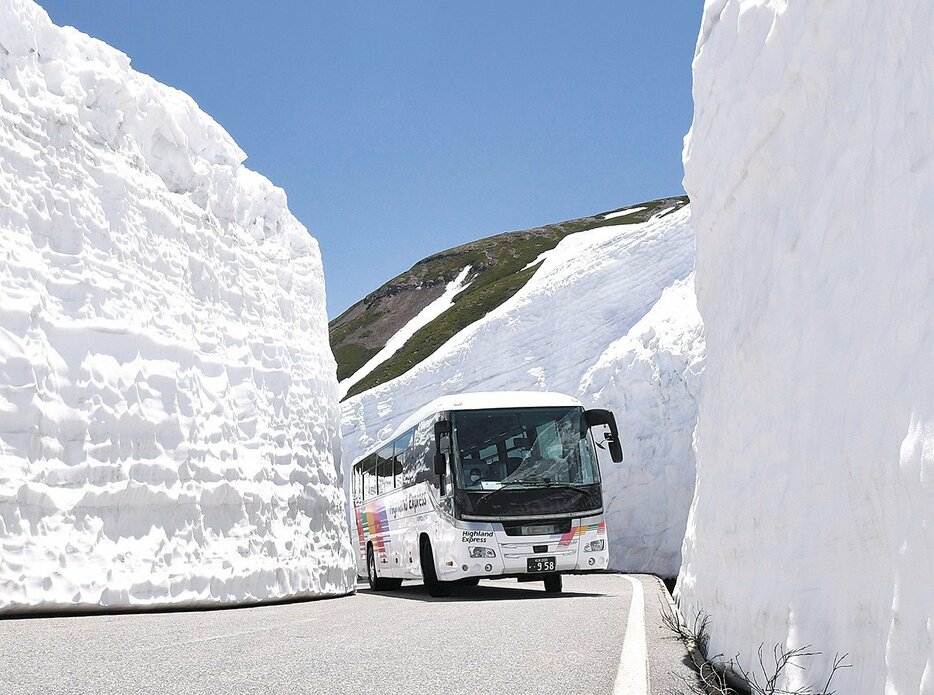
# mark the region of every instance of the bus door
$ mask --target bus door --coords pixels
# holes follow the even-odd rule
[[[407,578],[421,578],[419,538],[422,532],[433,533],[432,522],[437,516],[434,512],[438,495],[436,478],[431,467],[435,449],[433,427],[433,420],[425,419],[412,431],[408,452],[403,461],[403,483],[406,488],[410,510],[402,528],[402,562]]]
[[[391,465],[391,484],[394,491],[387,499],[387,511],[389,515],[388,532],[388,567],[387,576],[402,578],[406,572],[407,556],[405,550],[406,530],[412,522],[412,513],[406,501],[412,490],[407,487],[406,464],[411,454],[411,444],[413,431],[409,431],[396,439],[387,449],[392,448]]]
[[[393,577],[392,571],[393,561],[392,556],[393,552],[391,527],[393,523],[389,516],[387,507],[393,503],[394,475],[393,466],[393,445],[390,443],[378,451],[376,465],[376,478],[378,499],[373,512],[375,518],[373,543],[375,557],[380,576]]]

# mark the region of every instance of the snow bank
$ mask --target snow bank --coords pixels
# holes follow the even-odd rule
[[[666,288],[654,306],[626,335],[610,345],[583,377],[579,392],[582,399],[596,407],[607,407],[617,412],[627,460],[622,466],[603,465],[605,500],[612,526],[611,567],[674,577],[681,563],[681,544],[695,483],[693,434],[697,418],[697,404],[705,355],[703,326],[695,305],[693,275]]]
[[[287,209],[284,192],[242,166],[245,155],[224,131],[188,97],[130,69],[128,57],[72,29],[55,27],[43,10],[28,0],[0,0],[0,612],[71,607],[223,603],[347,592],[354,575],[340,490],[337,389],[334,360],[328,347],[322,267],[317,244]]]
[[[689,295],[694,251],[689,209],[685,208],[643,224],[610,226],[570,235],[545,256],[532,279],[508,301],[449,340],[440,350],[405,374],[343,402],[342,433],[347,464],[398,426],[408,415],[435,398],[448,393],[494,390],[526,390],[557,391],[580,397],[586,405],[598,403],[616,410],[628,458],[619,468],[603,460],[614,567],[674,576],[680,564],[680,550],[694,479],[690,434],[694,421],[695,373],[698,369],[702,343],[699,319]],[[669,392],[668,383],[679,384]]]
[[[822,3],[708,0],[694,67],[695,121],[685,148],[686,181],[697,229],[697,297],[706,326],[709,357],[697,431],[698,483],[685,545],[680,594],[684,611],[700,606],[713,617],[710,649],[752,664],[759,644],[812,645],[826,654],[782,685],[789,689],[825,678],[833,652],[849,652],[852,666],[834,682],[841,693],[934,693],[934,330],[934,41],[934,4],[927,1]]]

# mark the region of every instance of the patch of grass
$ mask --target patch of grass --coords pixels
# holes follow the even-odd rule
[[[352,343],[340,346],[333,351],[338,365],[337,372],[337,377],[339,381],[347,378],[353,374],[378,352],[380,348],[374,348],[370,349],[358,344]]]

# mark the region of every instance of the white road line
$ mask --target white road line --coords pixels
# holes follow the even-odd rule
[[[647,652],[644,609],[644,588],[637,578],[623,575],[632,587],[632,595],[616,679],[612,695],[649,695],[647,660]]]

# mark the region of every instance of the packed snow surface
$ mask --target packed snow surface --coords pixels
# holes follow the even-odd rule
[[[411,414],[440,395],[480,391],[511,390],[557,391],[580,398],[585,406],[609,407],[616,412],[627,457],[619,467],[602,459],[613,567],[675,576],[680,565],[680,550],[694,483],[694,464],[691,435],[696,417],[697,378],[703,362],[703,334],[692,291],[694,240],[688,207],[641,224],[609,226],[568,236],[544,258],[531,280],[508,301],[449,340],[442,348],[404,375],[344,401],[342,426],[346,465],[384,439]]]
[[[778,685],[788,690],[825,679],[834,653],[848,652],[852,667],[839,673],[833,684],[838,693],[934,693],[934,274],[934,2],[911,0],[894,3],[708,0],[694,64],[695,121],[685,148],[686,183],[697,229],[697,302],[706,325],[708,357],[696,436],[698,479],[685,545],[679,597],[686,614],[699,607],[712,616],[710,652],[735,655],[751,669],[759,645],[811,646],[823,652]]]
[[[245,156],[228,135],[187,96],[131,70],[127,56],[72,29],[53,26],[45,12],[29,0],[0,0],[0,608],[0,612],[103,606],[109,607],[228,603],[347,592],[354,578],[340,487],[337,389],[334,360],[328,347],[322,267],[317,244],[289,212],[283,192],[241,165]]]
[[[458,275],[455,279],[448,283],[443,294],[430,303],[393,335],[379,352],[370,359],[351,376],[340,382],[340,396],[342,399],[353,386],[396,353],[415,333],[438,317],[453,305],[454,298],[470,284],[468,277],[472,266],[467,265]]]
[[[606,220],[629,215],[646,210],[647,208],[645,206],[629,208],[606,214],[604,217]]]

